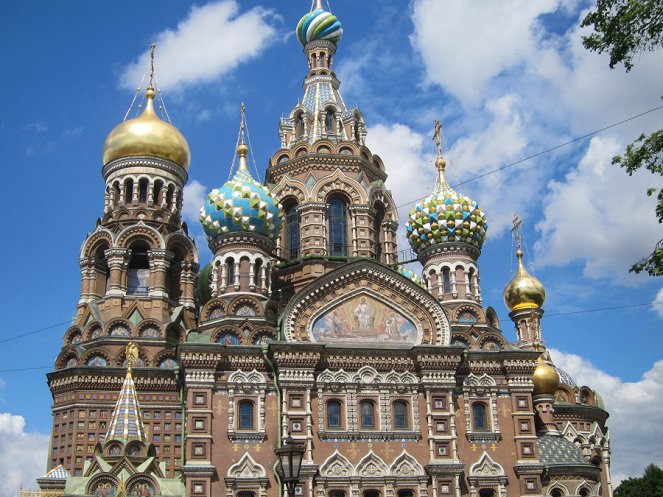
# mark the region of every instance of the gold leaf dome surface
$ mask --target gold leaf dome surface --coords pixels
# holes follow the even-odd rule
[[[190,160],[190,151],[187,141],[177,128],[170,124],[161,120],[155,112],[153,102],[155,94],[153,88],[148,88],[145,95],[147,100],[146,108],[138,117],[125,121],[114,128],[107,137],[104,143],[102,161],[104,165],[115,159],[134,156],[153,156],[169,160],[188,171]]]
[[[522,259],[523,255],[522,251],[517,250],[518,266],[516,274],[509,282],[504,289],[503,296],[505,304],[511,311],[527,308],[541,308],[545,300],[545,289],[541,282],[527,272],[524,266]]]
[[[540,395],[545,394],[548,395],[553,395],[556,391],[560,383],[560,379],[556,369],[552,366],[546,363],[541,355],[537,361],[537,366],[534,372],[533,377],[534,388],[533,395]]]

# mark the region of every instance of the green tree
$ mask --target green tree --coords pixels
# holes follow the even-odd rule
[[[630,478],[624,481],[614,490],[614,497],[663,497],[663,470],[655,465],[651,463],[645,470],[643,476],[639,478]]]
[[[598,0],[595,10],[589,12],[583,20],[581,26],[593,28],[594,32],[588,36],[583,36],[583,44],[587,49],[601,53],[608,52],[610,56],[610,68],[622,62],[627,73],[632,69],[634,56],[644,51],[653,51],[663,47],[663,2],[659,0]],[[626,169],[630,176],[637,170],[644,167],[655,176],[663,176],[663,130],[659,130],[649,135],[641,135],[635,142],[628,146],[624,154],[613,158],[612,163]],[[638,273],[645,271],[651,276],[663,276],[663,240],[660,240],[650,255],[630,268],[630,272]],[[652,187],[647,190],[648,197],[656,194],[657,201],[656,212],[659,223],[663,223],[663,187]]]

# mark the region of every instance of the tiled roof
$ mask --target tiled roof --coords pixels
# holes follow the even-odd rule
[[[550,435],[543,435],[538,438],[539,454],[541,463],[547,466],[554,465],[589,465],[588,461],[584,458],[575,444],[563,437]]]
[[[132,378],[131,371],[128,371],[112,416],[111,422],[105,440],[122,440],[126,442],[130,440],[139,440],[147,443],[147,438],[143,424],[134,383]]]
[[[65,479],[70,476],[69,472],[61,465],[59,465],[46,472],[48,473],[41,478],[45,479]]]

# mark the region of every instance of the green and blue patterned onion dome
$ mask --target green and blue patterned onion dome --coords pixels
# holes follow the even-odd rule
[[[440,156],[436,162],[439,177],[434,192],[411,210],[406,226],[406,235],[412,248],[417,252],[432,245],[448,242],[465,242],[481,249],[485,238],[488,225],[485,214],[475,201],[453,190],[444,178],[444,168],[447,162]]]
[[[222,234],[238,232],[250,232],[259,234],[275,240],[279,233],[283,220],[283,212],[280,204],[272,195],[269,189],[259,182],[253,179],[246,165],[246,155],[248,151],[248,147],[242,143],[237,149],[240,159],[240,163],[236,174],[220,188],[214,189],[209,193],[205,205],[201,208],[200,221],[207,236],[212,239]]]
[[[396,266],[396,271],[403,276],[423,288],[425,288],[425,285],[422,279],[413,271],[401,265]]]
[[[304,46],[311,41],[320,40],[327,40],[337,44],[342,37],[343,31],[340,21],[332,14],[320,8],[316,9],[303,16],[297,25],[296,32],[299,42]]]

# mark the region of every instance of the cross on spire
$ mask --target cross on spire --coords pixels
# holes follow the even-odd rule
[[[150,46],[150,66],[149,83],[149,87],[152,88],[153,87],[154,67],[154,54],[156,45],[157,44],[153,43]]]
[[[435,140],[437,151],[437,157],[440,158],[442,157],[441,139],[441,135],[442,123],[439,119],[436,118],[435,123],[435,129],[433,137],[434,142]]]
[[[518,215],[514,213],[513,220],[513,226],[511,230],[516,241],[517,247],[517,251],[521,251],[521,240],[522,220],[518,216]]]

